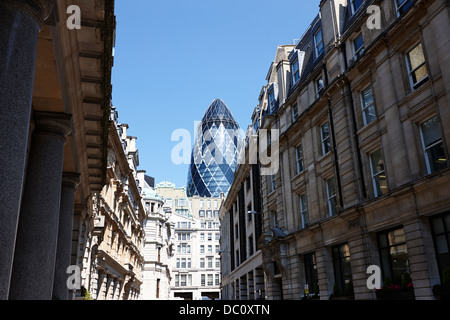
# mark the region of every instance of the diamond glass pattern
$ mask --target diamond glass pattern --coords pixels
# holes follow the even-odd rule
[[[234,179],[234,172],[236,167],[239,147],[241,140],[238,125],[226,104],[221,99],[216,99],[211,103],[198,127],[194,142],[191,158],[191,163],[188,174],[187,189],[187,196],[190,197],[196,195],[203,197],[219,197],[222,192],[226,195]]]

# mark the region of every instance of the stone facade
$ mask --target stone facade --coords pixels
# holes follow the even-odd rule
[[[383,280],[388,277],[399,285],[406,272],[411,276],[414,299],[434,299],[432,287],[441,283],[443,270],[450,266],[448,248],[450,195],[448,162],[450,131],[444,124],[449,123],[449,68],[450,19],[447,1],[363,1],[361,7],[355,7],[357,2],[324,0],[320,4],[320,13],[295,47],[285,54],[278,55],[269,72],[268,85],[263,88],[256,114],[260,114],[256,129],[278,129],[279,139],[271,142],[279,145],[279,170],[275,175],[261,176],[263,235],[259,240],[266,282],[267,299],[298,299],[319,297],[323,299],[377,299],[376,291],[367,289],[367,269],[371,264],[381,267]],[[380,10],[380,29],[373,29],[368,22],[367,7],[376,4]],[[230,188],[238,191],[243,184],[243,178],[234,180],[240,185]]]
[[[109,133],[107,178],[106,184],[100,193],[94,194],[91,201],[93,208],[94,226],[88,246],[80,250],[89,254],[84,259],[82,277],[82,285],[90,292],[91,298],[98,300],[136,300],[142,298],[141,289],[143,278],[144,258],[142,254],[144,238],[144,220],[146,216],[142,195],[143,182],[138,177],[137,168],[139,164],[138,150],[136,146],[136,138],[127,134],[128,124],[118,124],[118,112],[112,107],[110,128]]]
[[[101,191],[106,181],[108,130],[111,95],[112,50],[115,24],[114,11],[114,2],[108,0],[95,2],[82,0],[77,2],[83,13],[83,25],[81,30],[69,30],[66,25],[67,8],[63,2],[46,0],[16,1],[0,1],[0,109],[0,131],[2,152],[0,156],[0,199],[2,203],[0,263],[0,299],[71,299],[67,285],[67,266],[77,264],[77,253],[71,250],[72,244],[77,248],[79,239],[88,235],[94,223],[92,209],[89,202],[92,195]]]
[[[172,221],[172,214],[171,210],[163,210],[164,200],[146,181],[144,177],[145,173],[141,171],[139,181],[144,181],[143,198],[147,217],[144,223],[145,238],[143,252],[145,261],[143,273],[144,278],[142,291],[144,300],[170,300],[170,288],[172,277],[171,265],[174,254],[174,246],[175,236],[174,231],[175,225]]]
[[[178,188],[172,183],[166,181],[156,185],[155,191],[164,199],[163,212],[171,212],[171,222],[173,226],[173,256],[171,260],[171,276],[170,299],[200,300],[205,299],[220,299],[220,232],[219,211],[223,198],[187,197],[185,187]]]

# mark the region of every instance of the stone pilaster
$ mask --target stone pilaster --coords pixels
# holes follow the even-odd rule
[[[57,249],[54,278],[53,291],[53,297],[54,297],[60,300],[69,300],[69,291],[67,287],[67,281],[68,275],[66,271],[71,259],[72,235],[73,223],[74,201],[76,188],[80,182],[80,174],[76,173],[63,173],[61,194],[58,235]]]
[[[2,206],[2,213],[0,217],[0,224],[3,230],[0,234],[0,274],[0,299],[7,299],[9,290],[18,220],[22,193],[31,110],[31,105],[38,33],[44,21],[50,13],[54,1],[48,0],[18,1],[14,0],[1,0],[0,5],[0,138],[2,142],[2,151],[0,155],[0,202]]]
[[[54,276],[61,194],[62,176],[64,145],[66,141],[66,136],[70,131],[70,123],[71,115],[66,114],[42,112],[35,112],[35,128],[32,139],[26,178],[18,227],[9,298],[21,300],[47,300],[52,298],[53,282]]]

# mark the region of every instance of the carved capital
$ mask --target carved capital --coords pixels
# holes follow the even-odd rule
[[[54,0],[3,0],[0,2],[0,6],[6,7],[8,9],[16,11],[20,11],[28,15],[34,19],[38,25],[40,29],[42,29],[44,22],[50,15],[53,9],[54,5]]]
[[[35,132],[38,133],[49,134],[53,134],[65,141],[67,139],[65,138],[71,131],[71,114],[48,112],[43,112],[35,111],[33,116],[35,124]]]
[[[62,186],[66,188],[74,189],[75,190],[80,183],[80,173],[64,172],[62,178]]]

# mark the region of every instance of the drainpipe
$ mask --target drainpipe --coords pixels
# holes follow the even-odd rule
[[[363,199],[367,198],[367,194],[365,186],[363,169],[362,160],[360,152],[360,147],[359,138],[357,134],[357,125],[353,99],[352,90],[350,82],[348,78],[345,74],[348,68],[346,48],[344,42],[341,46],[341,48],[343,55],[345,70],[343,76],[343,80],[347,88],[348,98],[349,96],[349,102],[351,114],[351,118],[353,130],[353,137],[355,145],[355,151],[357,156],[358,170],[360,178],[361,188],[362,195]]]
[[[333,145],[334,149],[333,151],[333,155],[334,165],[336,173],[336,178],[337,186],[339,197],[339,203],[342,209],[343,207],[343,197],[341,183],[339,164],[338,160],[338,156],[336,150],[336,142],[334,126],[333,119],[333,115],[331,105],[331,100],[328,96],[327,100],[328,102],[328,109],[330,128]]]

